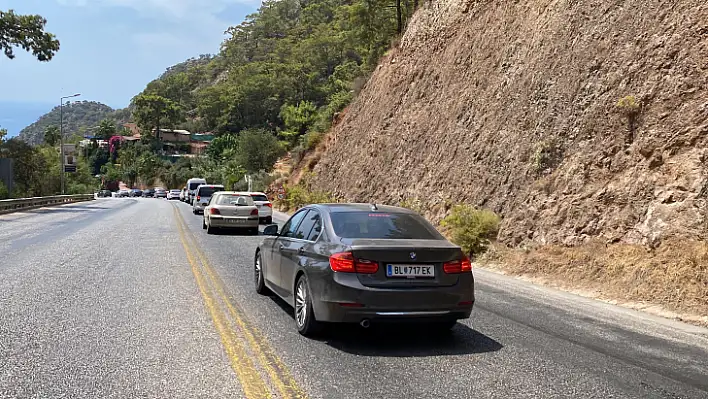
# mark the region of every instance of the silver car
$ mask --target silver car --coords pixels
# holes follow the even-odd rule
[[[209,202],[204,209],[203,228],[207,230],[207,234],[211,234],[218,229],[237,229],[246,230],[253,234],[258,234],[259,218],[258,210],[252,198],[249,193],[241,192],[229,192],[224,191],[214,193]]]
[[[202,184],[196,188],[194,198],[193,205],[193,213],[196,214],[203,213],[204,209],[208,204],[210,199],[215,192],[223,191],[225,186],[221,185]]]

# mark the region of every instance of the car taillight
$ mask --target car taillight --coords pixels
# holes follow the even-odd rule
[[[272,203],[268,202],[269,203],[262,204],[268,207],[272,208]]]
[[[451,261],[443,264],[443,269],[445,273],[450,274],[456,274],[468,272],[471,272],[472,269],[471,262],[468,257],[463,255],[463,258],[460,260]]]
[[[255,216],[253,215],[257,216],[258,215],[258,211],[257,209],[253,209],[250,214],[250,215]]]
[[[196,196],[196,200],[199,201],[200,201],[200,196]]]
[[[219,209],[213,208],[210,209],[210,214],[215,215],[220,215],[220,213]]]
[[[330,266],[333,271],[345,273],[353,273],[372,274],[377,272],[379,267],[378,262],[362,259],[355,259],[351,252],[346,252],[342,253],[338,253],[330,256]]]

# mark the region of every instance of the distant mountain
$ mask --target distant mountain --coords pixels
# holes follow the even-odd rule
[[[115,110],[108,106],[99,102],[87,101],[78,101],[65,104],[63,108],[64,132],[64,136],[68,137],[76,133],[82,133],[87,129],[96,126],[104,119],[114,119],[120,123],[129,121],[130,115],[130,111],[126,109]],[[60,122],[60,107],[58,106],[42,116],[35,122],[21,130],[19,134],[19,138],[32,145],[37,145],[43,142],[45,129],[51,125],[59,126]]]

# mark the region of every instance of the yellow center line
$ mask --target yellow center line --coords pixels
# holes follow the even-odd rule
[[[177,208],[173,208],[178,220],[177,224],[180,235],[180,239],[184,248],[199,289],[216,328],[220,336],[226,352],[231,362],[232,369],[234,370],[240,382],[246,398],[271,398],[270,392],[247,353],[244,349],[234,331],[228,327],[228,323],[225,316],[219,308],[209,289],[204,277],[199,270],[198,262],[196,262],[190,250],[186,235],[185,228],[180,221]]]
[[[196,241],[196,239],[191,232],[186,232],[192,243],[192,247],[201,261],[201,263],[214,285],[233,318],[248,341],[251,347],[256,354],[261,364],[267,372],[271,379],[283,398],[304,399],[308,397],[299,386],[279,357],[274,352],[261,332],[254,326],[247,322],[243,316],[241,311],[236,308],[229,299],[225,292],[223,283],[207,260],[205,255]],[[183,224],[185,223],[181,214],[177,214]]]

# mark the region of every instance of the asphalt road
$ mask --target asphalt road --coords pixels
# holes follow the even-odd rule
[[[708,398],[708,331],[571,295],[477,269],[477,303],[471,319],[458,324],[448,336],[433,335],[423,330],[335,328],[322,338],[308,340],[296,333],[290,309],[282,301],[254,294],[252,279],[252,256],[259,237],[224,234],[209,236],[201,229],[201,217],[192,215],[186,204],[154,199],[109,199],[0,216],[0,398],[52,398],[56,397],[121,398],[303,397],[324,398]]]

